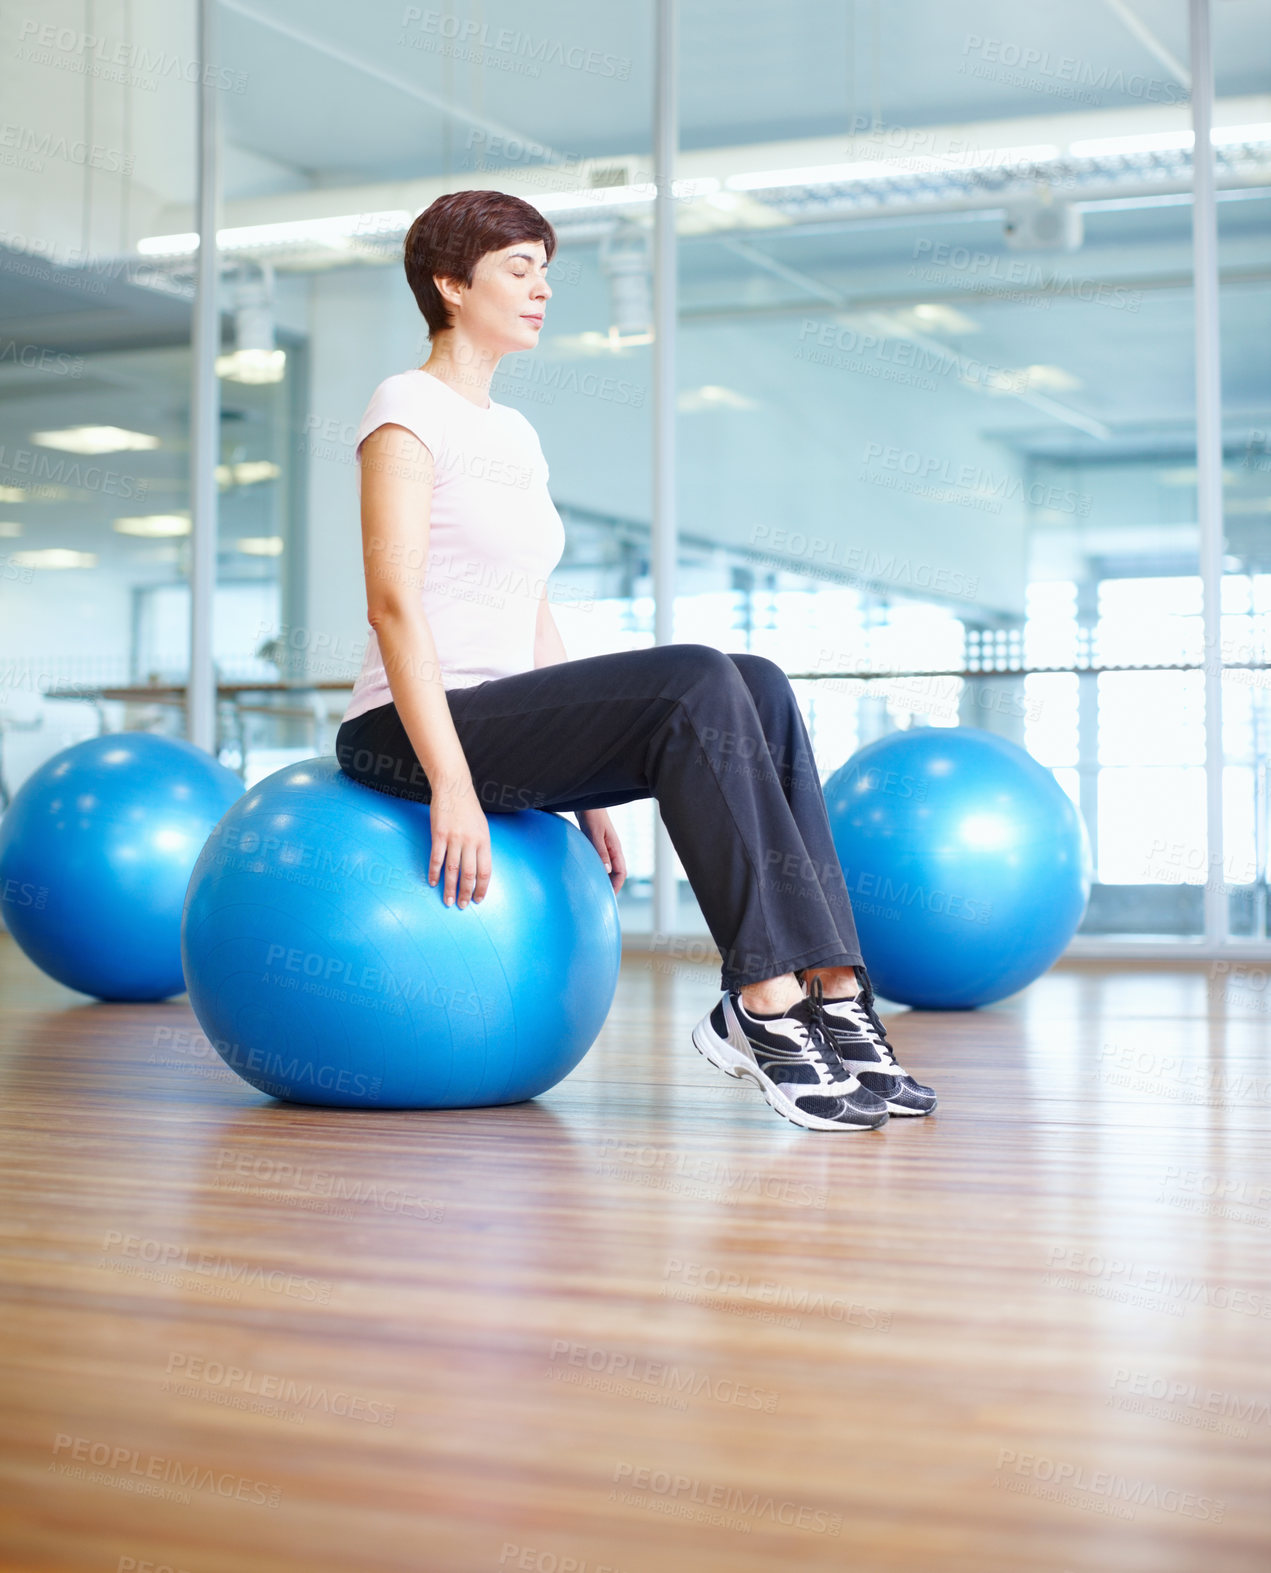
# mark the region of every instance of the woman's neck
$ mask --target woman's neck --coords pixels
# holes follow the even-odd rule
[[[454,349],[434,345],[428,359],[420,369],[446,383],[457,393],[479,408],[486,409],[492,402],[489,391],[493,375],[499,358],[480,355],[467,346],[459,346]]]

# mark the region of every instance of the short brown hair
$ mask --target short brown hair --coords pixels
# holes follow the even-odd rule
[[[475,264],[485,253],[500,250],[524,240],[542,240],[549,262],[556,248],[556,233],[548,220],[530,203],[507,193],[484,190],[467,190],[439,196],[413,220],[404,242],[404,265],[408,283],[428,326],[430,338],[453,325],[451,314],[434,281],[435,276],[453,278],[471,287]]]

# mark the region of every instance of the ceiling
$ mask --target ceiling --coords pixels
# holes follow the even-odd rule
[[[965,429],[1026,457],[1092,465],[1186,455],[1193,443],[1191,208],[1173,197],[1161,205],[1092,208],[1078,252],[1024,255],[1025,275],[1011,274],[997,209],[798,224],[748,235],[742,248],[711,236],[681,240],[681,301],[686,364],[714,366],[709,378],[792,411],[826,397],[789,350],[806,318],[847,330],[911,333],[914,304],[951,309],[933,337],[956,361],[939,372],[939,401],[956,407]],[[503,134],[571,159],[647,154],[651,141],[652,5],[603,7],[547,0],[533,9],[488,0],[441,9],[374,0],[355,9],[339,0],[222,0],[218,57],[244,77],[244,91],[222,95],[225,204],[293,192],[438,176],[454,185]],[[1022,6],[1009,0],[964,3],[681,0],[680,143],[688,151],[899,128],[1157,107],[1184,95],[1173,62],[1187,57],[1183,0],[1132,0],[1153,42],[1137,35],[1108,0]],[[134,461],[179,503],[184,471],[189,290],[181,280],[118,269],[91,277],[0,247],[0,343],[34,343],[86,358],[80,375],[38,374],[0,361],[0,444],[22,444],[37,421],[104,420],[164,433],[166,458]],[[1266,188],[1225,193],[1220,208],[1224,393],[1230,446],[1237,450],[1271,422],[1271,201]],[[1216,73],[1220,97],[1262,92],[1271,78],[1271,34],[1262,0],[1213,0]],[[604,322],[593,240],[576,242],[578,286],[558,285],[559,340],[545,335],[544,354],[566,355],[565,338]],[[255,395],[226,386],[227,426],[248,435],[242,453],[260,458],[276,439]],[[1041,403],[964,384],[967,368],[1044,369]],[[109,528],[108,503],[80,498],[41,516],[77,538]],[[114,537],[119,562],[170,574],[171,551]],[[463,27],[486,41],[484,56],[446,51],[442,31]],[[933,259],[961,248],[993,257],[991,275]],[[1240,484],[1266,488],[1265,473],[1251,469]],[[858,394],[877,366],[856,371]]]

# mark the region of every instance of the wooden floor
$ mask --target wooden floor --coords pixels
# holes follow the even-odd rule
[[[147,1007],[93,1005],[47,981],[0,935],[0,1076],[3,1084],[2,1565],[6,1572],[369,1573],[740,1573],[791,1568],[893,1573],[1264,1573],[1271,1564],[1271,988],[1198,970],[1088,966],[1055,972],[1006,1005],[966,1015],[896,1014],[892,1033],[904,1058],[943,1094],[937,1115],[868,1133],[806,1134],[772,1114],[753,1089],[718,1076],[691,1048],[689,1030],[716,995],[717,970],[628,957],[605,1034],[573,1076],[536,1102],[482,1112],[333,1113],[270,1103],[211,1056],[183,1000]]]

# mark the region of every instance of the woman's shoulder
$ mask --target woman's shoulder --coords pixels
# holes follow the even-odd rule
[[[418,371],[406,371],[389,375],[377,384],[368,401],[358,426],[357,445],[376,428],[385,424],[400,424],[413,432],[437,454],[446,442],[447,424],[445,403],[437,396],[434,377]]]
[[[370,402],[381,401],[404,401],[412,403],[428,403],[437,397],[437,380],[421,370],[413,368],[389,375],[378,383],[372,392]]]

